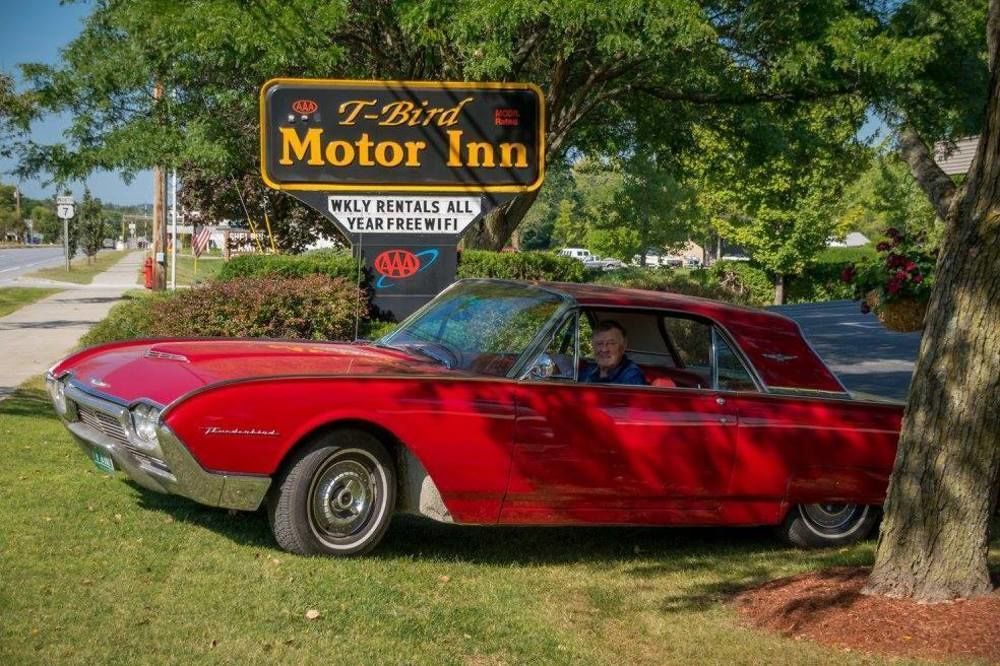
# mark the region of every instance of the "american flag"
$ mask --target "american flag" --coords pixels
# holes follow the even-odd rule
[[[200,257],[200,256],[208,246],[208,245],[212,230],[209,226],[203,225],[194,232],[192,239],[192,251],[196,257]]]

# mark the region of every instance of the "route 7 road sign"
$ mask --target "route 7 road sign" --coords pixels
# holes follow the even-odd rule
[[[73,217],[75,213],[75,202],[71,196],[57,196],[56,207],[57,217],[60,219],[68,219]]]

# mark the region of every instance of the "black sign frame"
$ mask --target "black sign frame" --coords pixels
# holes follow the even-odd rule
[[[540,188],[545,174],[545,99],[542,90],[532,83],[496,83],[274,78],[263,84],[260,91],[260,150],[262,180],[273,189],[289,192],[301,191],[415,193],[521,193]],[[395,163],[356,164],[362,152],[371,163],[372,146],[377,157],[381,143],[395,143],[390,152]],[[394,103],[412,103],[410,121],[384,125],[403,117],[385,111]],[[322,166],[323,172],[295,173],[296,162],[289,156],[306,157],[308,166]],[[427,132],[446,117],[460,137],[456,142],[452,131]],[[418,115],[437,111],[437,120]],[[349,163],[337,164],[348,157],[347,151],[356,156]],[[378,136],[360,130],[378,129]],[[418,162],[428,158],[430,167]],[[359,94],[365,99],[348,99]],[[399,166],[412,168],[409,174]]]

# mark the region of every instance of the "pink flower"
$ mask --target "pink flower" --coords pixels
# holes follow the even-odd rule
[[[876,250],[880,252],[888,251],[892,246],[889,242],[885,241],[881,241],[876,246]]]
[[[909,261],[905,266],[905,270],[908,272],[912,272],[917,270],[918,269],[918,265],[914,262],[913,261]]]
[[[895,279],[893,279],[886,285],[886,289],[890,295],[896,295],[900,291],[901,287],[901,283]]]
[[[853,281],[856,276],[856,266],[852,263],[845,266],[840,275],[840,280],[845,283],[849,283]]]
[[[912,281],[917,284],[919,284],[923,281],[924,277],[920,274],[919,273],[912,277]]]

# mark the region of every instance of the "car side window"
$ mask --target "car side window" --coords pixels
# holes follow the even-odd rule
[[[712,326],[699,320],[668,315],[663,317],[663,328],[669,339],[672,353],[676,355],[678,363],[671,376],[679,386],[694,388],[706,388],[712,386]]]
[[[721,334],[716,330],[715,335],[715,347],[718,389],[729,391],[756,391],[757,388],[749,372],[740,359]]]

